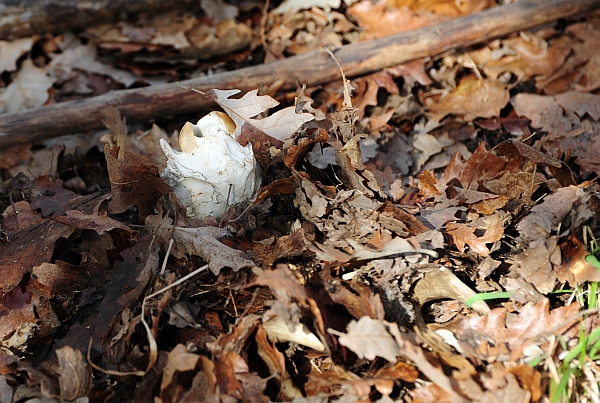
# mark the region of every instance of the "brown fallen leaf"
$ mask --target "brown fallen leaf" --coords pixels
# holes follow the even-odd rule
[[[358,20],[359,25],[366,30],[366,37],[370,39],[374,38],[378,38],[430,25],[447,19],[448,17],[436,15],[426,10],[417,13],[408,8],[389,7],[386,2],[379,2],[375,4],[367,1],[362,1],[350,7],[348,11],[352,16]]]
[[[587,282],[596,282],[600,281],[600,270],[594,265],[585,259],[590,254],[584,244],[579,241],[574,233],[558,244],[562,253],[562,263],[556,267],[557,271],[557,277],[559,281],[567,281],[571,287],[575,287]]]
[[[505,158],[497,156],[487,151],[484,142],[481,142],[476,150],[467,161],[463,162],[458,151],[447,166],[442,176],[437,182],[439,185],[446,185],[453,179],[458,179],[464,189],[477,189],[477,185],[479,181],[489,180],[493,179],[500,173],[505,170],[507,162]]]
[[[576,186],[568,186],[570,187],[559,188],[557,192],[544,198],[542,202],[531,208],[530,213],[516,225],[520,234],[518,239],[522,242],[528,244],[535,241],[543,241],[550,235],[572,210],[576,211],[576,220],[570,225],[575,228],[592,216],[592,212],[587,204],[590,196],[587,192]]]
[[[59,380],[60,390],[60,398],[69,401],[73,401],[82,397],[89,397],[92,386],[92,369],[84,360],[81,351],[75,350],[68,346],[62,348],[55,351],[57,355],[60,367],[60,376]]]
[[[475,76],[469,76],[462,79],[456,89],[440,100],[436,102],[431,98],[426,98],[425,103],[433,120],[440,121],[446,116],[450,114],[462,115],[464,121],[470,121],[481,117],[486,118],[499,116],[501,109],[505,107],[510,98],[509,93],[504,84],[498,81],[486,79],[479,79]]]
[[[0,271],[4,274],[0,280],[0,290],[5,293],[13,289],[21,280],[23,276],[37,266],[50,260],[54,250],[54,245],[57,239],[71,235],[77,229],[72,226],[64,224],[50,218],[39,221],[35,221],[34,225],[29,226],[16,233],[12,234],[10,238],[11,242],[0,242],[0,256],[11,256],[11,260],[0,260]],[[85,214],[98,214],[99,205],[110,196],[105,192],[98,192],[91,195],[77,197],[71,200],[59,211],[53,214],[52,218],[62,217],[68,210],[77,210]],[[30,253],[33,249],[37,253]]]
[[[550,332],[562,333],[574,323],[569,322],[562,328],[557,327],[564,321],[578,312],[581,307],[576,303],[550,310],[550,301],[545,298],[536,305],[529,303],[520,310],[517,315],[511,315],[510,321],[508,317],[509,313],[507,308],[498,308],[483,316],[472,314],[458,320],[443,328],[453,332],[464,349],[465,355],[493,361],[500,354],[509,353],[511,362],[517,360],[523,356],[523,349],[530,345],[538,345],[543,343],[543,339],[539,340],[537,338]]]
[[[211,271],[217,276],[224,267],[230,267],[233,271],[238,271],[243,268],[256,266],[254,262],[246,257],[246,254],[242,251],[234,249],[222,243],[217,239],[226,235],[227,231],[211,227],[187,228],[180,227],[170,228],[161,227],[158,232],[167,244],[169,239],[174,239],[176,251],[173,253],[180,257],[184,255],[194,255],[202,257],[208,264]]]
[[[121,213],[134,206],[138,208],[138,221],[143,222],[146,216],[152,214],[157,201],[163,196],[169,193],[169,187],[159,174],[156,166],[145,156],[126,152],[122,161],[118,159],[119,148],[116,144],[110,149],[107,144],[104,149],[113,196],[109,202],[109,211],[113,213]]]
[[[277,299],[286,302],[293,300],[307,308],[308,305],[307,301],[309,297],[305,289],[289,269],[287,265],[279,264],[275,270],[262,270],[254,281],[246,285],[245,288],[246,288],[258,285],[269,287]]]
[[[532,284],[536,290],[543,294],[546,294],[554,290],[557,280],[557,272],[553,267],[552,261],[560,260],[560,250],[555,247],[556,241],[556,237],[550,237],[544,242],[535,242],[531,244],[523,251],[517,254],[513,258],[514,261],[511,270],[523,279]]]
[[[400,353],[400,348],[394,339],[387,330],[385,321],[364,316],[357,321],[353,320],[348,324],[348,333],[339,332],[333,329],[328,329],[328,332],[338,336],[339,343],[348,348],[360,358],[365,358],[369,360],[373,360],[377,357],[381,357],[392,363],[396,363],[397,357]]]
[[[175,374],[178,372],[186,372],[194,370],[200,361],[200,357],[198,354],[190,353],[184,344],[178,344],[169,352],[166,365],[164,369],[160,386],[160,393],[162,401],[174,401],[179,388],[179,385],[175,385],[174,389],[169,387],[173,384]]]
[[[465,245],[467,245],[480,256],[485,257],[490,254],[490,249],[485,245],[489,243],[493,244],[499,241],[504,236],[504,228],[500,219],[496,214],[482,217],[470,223],[448,223],[446,227],[446,232],[452,239],[459,251],[464,252]],[[485,233],[480,236],[476,235],[476,230],[485,230]]]
[[[267,334],[262,326],[259,326],[255,337],[258,349],[258,354],[267,366],[271,374],[277,378],[281,384],[281,393],[286,397],[290,399],[297,397],[302,396],[302,393],[294,383],[288,371],[285,366],[285,356],[276,348],[274,344],[271,344],[267,338]]]

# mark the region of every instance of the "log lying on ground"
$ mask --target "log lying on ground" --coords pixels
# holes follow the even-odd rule
[[[346,75],[352,77],[370,73],[414,59],[434,56],[449,50],[472,45],[600,7],[600,0],[521,0],[521,1],[416,30],[379,39],[343,46],[334,52]],[[212,106],[212,100],[191,91],[182,90],[174,84],[164,84],[138,89],[117,91],[93,98],[67,102],[0,116],[0,147],[43,140],[52,137],[103,128],[99,111],[106,105],[116,105],[128,122],[140,121],[194,112]],[[313,86],[340,79],[339,68],[327,53],[320,49],[272,63],[264,64],[224,73],[183,81],[185,85],[204,91],[215,88],[249,90],[270,85],[280,80],[284,90],[296,88],[299,83]]]
[[[12,0],[0,5],[0,39],[12,39],[30,36],[36,34],[54,33],[68,31],[76,31],[87,28],[92,24],[115,21],[120,17],[128,14],[145,12],[152,13],[179,7],[184,3],[197,5],[197,1],[191,0],[91,0]]]

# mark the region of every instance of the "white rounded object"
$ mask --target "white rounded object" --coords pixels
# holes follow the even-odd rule
[[[188,122],[181,131],[179,137],[180,152],[173,149],[164,139],[160,139],[160,144],[167,158],[167,166],[162,176],[172,187],[180,202],[187,207],[187,216],[202,220],[209,216],[220,220],[228,208],[254,200],[261,184],[261,173],[254,157],[251,144],[243,148],[233,136],[236,124],[223,112],[211,112],[193,125]]]

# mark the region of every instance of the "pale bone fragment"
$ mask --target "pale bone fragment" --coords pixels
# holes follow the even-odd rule
[[[463,303],[469,298],[475,295],[475,292],[472,290],[449,270],[442,266],[439,266],[426,273],[424,277],[415,285],[413,293],[415,299],[421,306],[430,301],[442,299],[453,299]],[[490,310],[488,306],[484,301],[478,301],[472,304],[472,309],[481,314],[487,314]]]
[[[323,344],[315,334],[311,332],[307,326],[301,323],[292,324],[287,322],[285,319],[280,316],[275,316],[262,324],[262,325],[270,339],[282,342],[293,342],[313,349],[317,351],[325,351],[325,347]]]

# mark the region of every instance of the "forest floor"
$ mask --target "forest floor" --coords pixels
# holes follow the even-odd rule
[[[185,3],[167,12],[133,12],[114,21],[98,21],[83,30],[45,32],[0,40],[0,236],[0,402],[238,402],[600,402],[600,261],[600,185],[600,11],[577,13],[531,28],[435,54],[359,75],[341,59],[335,78],[289,86],[281,75],[249,92],[245,84],[196,93],[176,82],[213,78],[317,51],[334,64],[336,49],[440,24],[533,0],[501,5],[492,0],[429,0],[291,1],[279,2],[202,0],[201,5]],[[183,99],[197,98],[203,106],[192,112],[185,104],[149,118],[130,113],[131,104],[98,102],[98,118],[83,130],[82,104],[151,88],[167,88]],[[21,134],[41,134],[32,141],[11,141],[9,122],[61,110],[54,118],[70,130],[50,134],[52,122],[34,127],[34,119],[20,120]],[[198,199],[184,197],[190,186],[201,190]],[[208,120],[197,121],[212,110],[224,111]],[[220,144],[208,147],[212,129]]]

